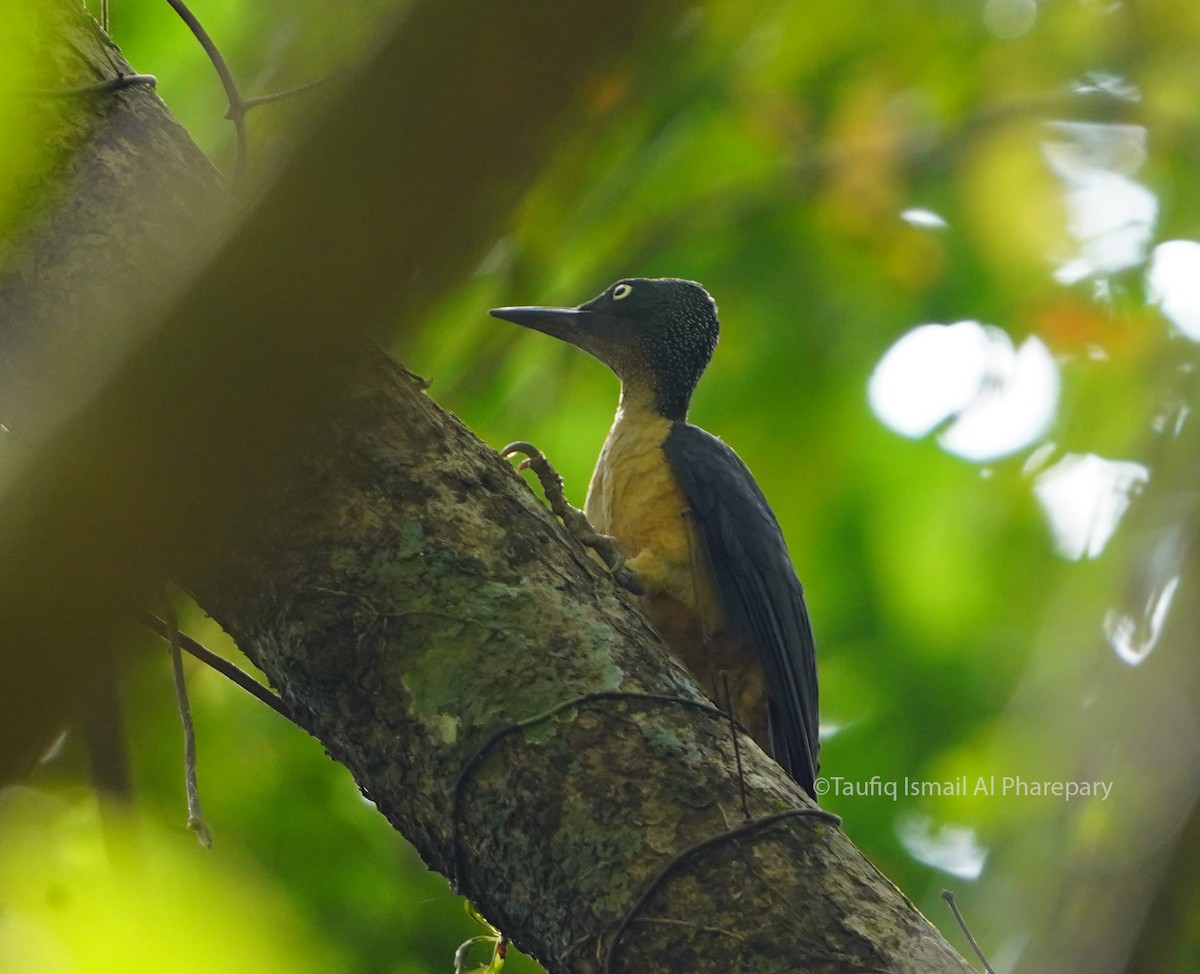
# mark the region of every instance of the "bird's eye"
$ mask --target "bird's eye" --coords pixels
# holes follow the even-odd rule
[[[625,298],[632,292],[632,286],[627,283],[619,283],[612,289],[612,298],[615,300],[619,300]]]

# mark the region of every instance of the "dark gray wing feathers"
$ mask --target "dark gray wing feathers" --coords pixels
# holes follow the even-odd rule
[[[749,470],[732,449],[709,433],[685,423],[675,423],[663,444],[664,452],[682,488],[700,530],[702,547],[729,626],[750,638],[757,651],[768,688],[770,735],[775,760],[812,795],[818,767],[818,695],[812,630],[802,590],[776,518]]]

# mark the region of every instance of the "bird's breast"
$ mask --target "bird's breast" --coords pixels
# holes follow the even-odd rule
[[[600,454],[589,488],[585,507],[588,518],[598,530],[616,537],[631,559],[648,547],[676,547],[683,538],[683,512],[688,505],[662,449],[662,444],[670,430],[671,422],[651,413],[630,413],[623,409],[618,413]]]
[[[761,745],[767,747],[766,692],[760,663],[749,639],[728,630],[695,520],[687,516],[688,501],[662,447],[673,423],[650,410],[622,410],[618,414],[602,450],[589,487],[584,511],[594,528],[617,539],[625,553],[628,566],[637,573],[645,589],[640,604],[669,647],[703,686],[708,686],[716,699],[722,699],[727,686],[730,707]]]
[[[585,511],[594,528],[615,538],[624,550],[630,567],[637,572],[645,587],[644,607],[670,645],[686,638],[682,632],[716,634],[724,621],[694,522],[687,516],[688,502],[661,446],[673,423],[650,410],[620,409],[600,455],[588,490]]]

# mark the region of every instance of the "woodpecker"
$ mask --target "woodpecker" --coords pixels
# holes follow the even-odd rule
[[[747,466],[725,442],[686,421],[691,398],[717,344],[719,329],[716,303],[700,284],[680,279],[626,278],[578,307],[507,307],[490,310],[491,315],[569,342],[606,364],[622,383],[617,413],[592,475],[584,510],[594,530],[615,539],[643,589],[641,605],[671,651],[746,727],[754,739],[812,796],[818,768],[818,692],[813,635],[804,596],[777,519]]]

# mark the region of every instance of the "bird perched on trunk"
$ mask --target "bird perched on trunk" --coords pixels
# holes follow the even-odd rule
[[[717,673],[727,678],[728,705],[757,741],[811,796],[818,767],[818,696],[813,637],[803,593],[775,516],[746,465],[726,443],[686,421],[690,399],[717,343],[719,326],[715,302],[701,285],[682,279],[621,279],[578,308],[512,307],[493,309],[490,314],[574,344],[610,367],[622,382],[617,416],[600,454],[587,494],[585,513],[594,530],[615,539],[624,556],[606,555],[611,569],[623,564],[640,580],[642,606],[672,652],[722,701]]]

